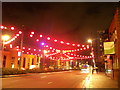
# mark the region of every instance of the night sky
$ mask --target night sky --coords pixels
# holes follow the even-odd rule
[[[97,3],[90,2],[92,3],[84,2],[60,2],[35,2],[37,3],[29,2],[16,2],[18,3],[12,2],[5,2],[3,3],[2,4],[2,16],[3,22],[2,20],[3,25],[8,26],[14,26],[17,28],[21,28],[23,24],[24,26],[24,32],[29,33],[30,31],[34,31],[41,34],[46,35],[48,35],[59,40],[62,40],[74,43],[85,43],[88,38],[95,38],[96,34],[96,32],[100,30],[104,30],[108,29],[109,26],[113,17],[114,13],[116,9],[117,3],[113,2],[102,2],[104,3],[96,2]]]

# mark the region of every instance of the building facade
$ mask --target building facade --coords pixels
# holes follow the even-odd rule
[[[44,58],[40,56],[36,55],[24,54],[22,54],[21,60],[20,57],[19,52],[15,49],[11,49],[9,50],[1,50],[0,53],[2,53],[2,57],[0,63],[1,61],[1,65],[0,68],[14,68],[19,69],[19,68],[24,70],[27,69],[31,69],[36,68],[43,69],[47,68],[56,69],[70,69],[70,61],[68,60],[61,60],[57,59],[59,60],[55,59],[56,60],[47,58],[44,57]]]
[[[26,69],[39,68],[40,66],[40,57],[36,56],[37,55],[33,55],[23,54],[20,62],[20,56],[19,56],[17,51],[13,50],[10,51],[2,51],[2,66],[0,67],[5,68],[17,68]]]
[[[109,28],[109,40],[114,42],[115,48],[115,53],[113,56],[112,54],[110,58],[114,61],[112,62],[113,66],[113,77],[115,80],[119,80],[118,79],[120,68],[120,8],[118,7],[114,15],[113,19]]]

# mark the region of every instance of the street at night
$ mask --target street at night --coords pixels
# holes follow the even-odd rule
[[[0,78],[2,85],[2,89],[9,88],[17,88],[15,89],[22,88],[119,88],[120,86],[120,52],[119,54],[120,48],[120,2],[116,1],[116,2],[59,2],[6,2],[2,1],[0,5],[1,5],[1,10],[0,10],[2,18],[0,26],[1,37],[0,46],[0,71],[3,71],[0,74]]]
[[[28,76],[19,77],[3,78],[2,80],[3,88],[82,88],[83,86],[84,81],[88,74],[84,74],[79,71],[62,71],[64,72],[60,72],[46,73],[35,74]]]

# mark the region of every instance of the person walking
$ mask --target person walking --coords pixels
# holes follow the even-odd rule
[[[96,67],[96,72],[98,75],[98,67]]]
[[[94,72],[94,67],[92,67],[92,75]]]

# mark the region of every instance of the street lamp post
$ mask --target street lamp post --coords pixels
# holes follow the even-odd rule
[[[19,69],[21,69],[21,64],[22,58],[22,54],[23,42],[23,34],[21,34],[20,45],[20,54],[19,65]]]
[[[19,69],[21,69],[21,64],[23,52],[22,53],[23,45],[23,38],[24,36],[22,32],[20,40],[20,52],[19,65]],[[24,32],[24,25],[22,25],[22,29]]]
[[[46,68],[45,63],[46,65],[45,60],[45,55],[47,54],[47,50],[44,50],[43,48],[43,68],[44,70]]]
[[[92,60],[94,64],[94,69],[96,67],[94,57],[94,50],[93,52],[94,48],[93,50],[92,40],[90,39],[88,39],[88,43],[90,43],[91,47],[91,55],[92,53],[93,60]]]

